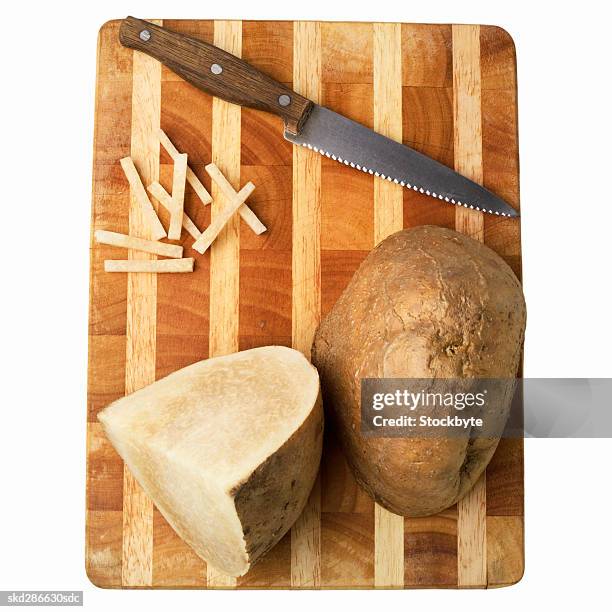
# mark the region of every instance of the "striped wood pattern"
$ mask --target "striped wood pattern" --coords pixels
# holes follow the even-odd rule
[[[210,308],[209,353],[210,357],[228,354],[239,350],[239,324],[240,218],[235,214],[226,224],[211,247],[210,266]],[[240,189],[240,154],[241,108],[214,97],[212,111],[212,160],[236,190]],[[242,25],[240,21],[217,21],[214,25],[214,44],[219,47],[237,56],[242,56]],[[207,583],[209,587],[236,587],[236,580],[220,573],[207,565]],[[221,191],[215,182],[212,186],[212,220],[229,204],[229,200]]]
[[[475,233],[504,258],[521,278],[520,224],[504,219],[468,215],[411,191],[401,190],[284,142],[279,119],[251,109],[234,110],[189,86],[167,69],[152,66],[143,77],[143,58],[117,43],[118,21],[103,26],[99,37],[92,228],[127,233],[137,219],[118,160],[133,153],[138,169],[156,176],[159,155],[159,181],[168,193],[172,187],[172,157],[146,139],[157,120],[181,152],[188,152],[191,169],[209,191],[213,188],[203,166],[214,160],[228,173],[236,190],[250,180],[257,186],[248,203],[269,229],[258,237],[241,221],[214,253],[197,254],[186,231],[181,238],[185,257],[196,257],[194,273],[147,278],[143,275],[103,274],[103,260],[120,257],[117,247],[92,243],[87,448],[87,572],[93,582],[106,588],[136,585],[170,588],[238,587],[249,588],[402,586],[409,588],[507,585],[521,578],[523,565],[523,441],[502,440],[479,489],[460,504],[434,517],[400,520],[378,508],[357,485],[339,449],[332,426],[327,425],[320,479],[306,516],[245,576],[228,585],[188,548],[136,488],[124,490],[124,466],[96,423],[97,411],[132,388],[210,355],[272,343],[297,346],[306,353],[317,321],[327,313],[369,250],[395,228],[431,223]],[[257,67],[347,116],[376,128],[481,181],[518,207],[518,156],[514,46],[507,33],[495,27],[455,28],[449,25],[338,23],[163,21],[167,27],[218,44],[224,41]],[[209,225],[211,211],[187,185],[184,210],[201,231]],[[126,359],[128,346],[137,346],[144,360]],[[167,229],[170,215],[161,207],[160,218]],[[133,282],[149,283],[136,293]]]
[[[374,129],[379,132],[395,140],[402,141],[402,71],[401,24],[374,24],[373,33],[373,81]],[[374,579],[376,587],[400,588],[404,586],[404,518],[394,514],[375,503],[375,552]],[[403,228],[403,187],[375,177],[374,182],[374,243],[377,244],[391,234]]]
[[[157,279],[155,274],[127,274],[127,290],[125,386],[125,394],[133,392],[155,381],[156,335]],[[131,157],[144,185],[157,180],[159,175],[159,151],[155,144],[159,127],[161,107],[161,66],[151,58],[138,54],[133,61],[132,113],[131,126]],[[127,468],[124,468],[123,499],[122,586],[152,586],[153,530],[153,505]],[[154,238],[151,225],[135,195],[131,192],[129,214],[129,234],[148,239]],[[128,259],[154,259],[155,256],[130,249]]]
[[[292,243],[292,346],[310,358],[310,349],[321,314],[321,288],[320,245],[321,223],[321,156],[309,150],[297,147],[293,150]],[[317,588],[321,586],[321,534],[320,481],[317,479],[305,509],[291,531],[291,586]],[[293,86],[298,93],[316,102],[320,102],[321,74],[321,38],[320,27],[317,22],[295,22],[293,33]]]
[[[457,26],[452,27],[453,53],[453,89],[455,169],[476,182],[483,183],[482,149],[481,86],[480,59],[480,26]],[[483,474],[474,487],[458,504],[458,586],[463,587],[484,587],[487,583],[486,532],[486,474]],[[457,231],[467,234],[477,240],[484,241],[484,213],[457,207],[455,224]]]

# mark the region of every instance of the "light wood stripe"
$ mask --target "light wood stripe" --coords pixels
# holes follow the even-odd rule
[[[481,94],[480,53],[480,26],[454,26],[452,27],[453,51],[454,163],[456,171],[479,183],[483,182]],[[484,213],[467,209],[463,207],[457,207],[455,224],[457,230],[484,242]]]
[[[240,219],[239,215],[234,215],[226,224],[211,247],[210,272],[210,310],[209,357],[232,353],[239,350],[239,279],[240,243],[239,239]],[[212,160],[219,168],[238,192],[240,182],[241,122],[241,110],[239,106],[228,103],[216,97],[213,99],[212,116]],[[242,51],[242,23],[238,21],[214,21],[214,44],[240,58]],[[217,572],[214,568],[207,566],[207,586],[212,587],[222,587],[231,588],[236,586],[236,579]],[[213,201],[211,213],[213,220],[229,203],[227,198],[213,181],[212,188]]]
[[[400,142],[402,138],[402,75],[401,24],[391,23],[378,23],[373,25],[373,46],[374,130]],[[399,588],[404,587],[404,517],[394,514],[375,503],[375,550],[374,581],[376,587]],[[403,187],[375,177],[374,188],[374,240],[376,245],[389,235],[403,228]]]
[[[126,369],[125,374],[125,393],[129,394],[155,381],[156,349],[156,317],[157,279],[155,274],[139,274],[128,274],[127,281]],[[139,52],[133,53],[132,115],[131,120],[131,156],[142,180],[147,184],[159,179],[159,150],[157,134],[160,124],[161,94],[161,66],[159,62]],[[123,586],[152,586],[153,532],[153,505],[127,468],[124,466],[123,493],[122,561],[121,581]],[[151,239],[151,226],[134,194],[130,194],[129,233]],[[155,259],[154,255],[130,250],[127,255],[129,259]]]
[[[458,587],[486,587],[487,583],[486,512],[486,471],[478,480],[471,491],[458,503],[458,522],[457,526],[458,536]]]
[[[292,345],[310,358],[312,340],[321,315],[321,279],[320,256],[321,206],[321,156],[303,147],[293,147],[292,289]],[[320,483],[318,478],[306,507],[291,531],[291,586],[296,587],[320,588],[321,564]],[[293,86],[296,91],[318,103],[321,93],[321,43],[320,24],[316,22],[294,22],[293,65]]]
[[[480,52],[480,26],[454,25],[452,30],[454,118],[454,148],[455,170],[479,183],[483,181]],[[470,493],[458,503],[458,586],[463,587],[484,587],[487,583],[486,528],[486,477],[484,473]],[[457,230],[484,242],[484,217],[482,213],[458,207],[456,211],[455,225]]]
[[[402,142],[402,65],[401,42],[401,24],[389,23],[374,24],[373,48],[374,130],[397,141]],[[386,180],[374,178],[374,239],[375,245],[391,234],[403,229],[403,188]]]
[[[374,583],[376,588],[403,588],[404,584],[404,517],[393,513],[376,503],[375,504],[375,548],[374,571]]]

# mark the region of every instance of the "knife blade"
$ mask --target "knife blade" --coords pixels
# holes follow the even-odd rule
[[[322,106],[315,105],[298,135],[285,130],[284,137],[295,144],[305,146],[327,157],[363,172],[368,173],[445,202],[492,214],[516,218],[519,214],[503,200],[488,190],[440,163],[402,144],[377,133],[370,129]]]
[[[327,108],[316,104],[266,75],[243,60],[203,41],[174,32],[146,21],[128,17],[121,24],[119,37],[123,45],[143,52],[157,59],[186,80],[204,91],[233,103],[274,113],[284,120],[284,137],[294,144],[303,146],[355,169],[382,178],[431,197],[439,201],[505,217],[519,217],[518,212],[494,193],[438,162],[403,144],[388,138]]]

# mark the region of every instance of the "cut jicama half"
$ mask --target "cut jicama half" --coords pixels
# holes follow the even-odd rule
[[[318,372],[300,352],[285,347],[268,346],[201,361],[176,372],[110,405],[98,415],[110,440],[137,480],[175,531],[205,560],[218,570],[233,577],[245,574],[253,563],[277,543],[300,515],[315,481],[321,456],[323,421]]]

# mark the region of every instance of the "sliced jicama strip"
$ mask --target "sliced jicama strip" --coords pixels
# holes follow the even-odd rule
[[[239,192],[235,194],[225,207],[214,217],[211,223],[196,241],[193,245],[193,249],[203,254],[207,250],[231,217],[243,204],[256,187],[249,181]]]
[[[183,253],[183,247],[178,245],[173,245],[144,239],[111,231],[101,230],[96,230],[94,235],[97,242],[103,244],[141,251],[167,257],[177,258],[181,258]]]
[[[196,240],[200,237],[201,233],[190,218],[188,217],[186,213],[183,213],[183,226],[188,233]]]
[[[191,168],[187,165],[186,175],[186,179],[204,205],[210,204],[212,201],[212,197],[195,174]],[[161,128],[159,131],[159,139],[161,144],[170,156],[175,162],[177,157],[181,154]]]
[[[146,188],[171,214],[172,212],[173,202],[172,197],[166,191],[160,183],[154,182]],[[200,237],[201,233],[187,214],[183,211],[182,225],[189,234],[196,240]]]
[[[133,196],[142,208],[144,215],[148,222],[150,229],[151,239],[156,240],[166,237],[166,233],[148,197],[139,175],[131,157],[126,157],[119,160],[125,175],[130,185],[131,191]]]
[[[134,259],[128,260],[105,260],[104,265],[105,272],[125,272],[170,273],[184,273],[193,271],[194,258],[183,258],[181,259],[151,260],[138,260]]]
[[[236,191],[214,163],[206,165],[205,169],[212,179],[217,185],[226,198],[231,199],[236,195]],[[253,231],[254,233],[258,235],[266,231],[266,227],[258,218],[253,211],[249,208],[247,204],[243,204],[239,209],[239,213],[242,218]]]
[[[172,194],[172,198],[173,206],[168,233],[168,238],[174,240],[180,240],[184,208],[184,201],[187,165],[187,154],[179,154],[174,160]]]

